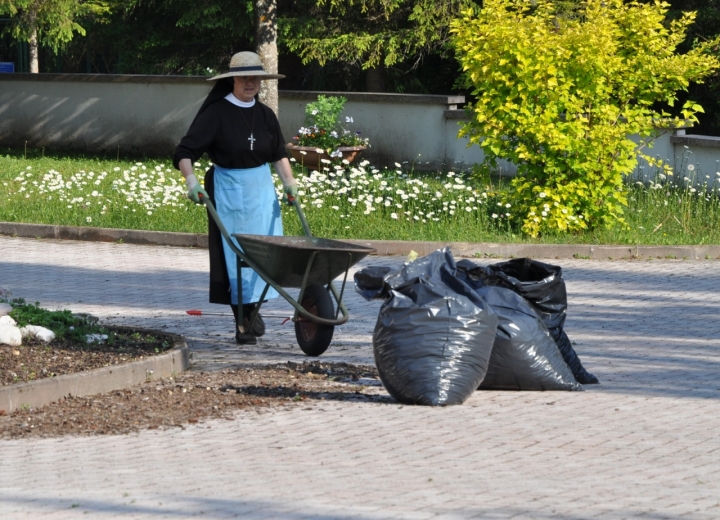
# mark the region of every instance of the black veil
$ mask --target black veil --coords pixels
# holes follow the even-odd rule
[[[211,105],[220,100],[225,98],[227,95],[233,91],[234,83],[233,77],[228,77],[226,78],[222,78],[216,81],[216,83],[211,90],[204,101],[193,120],[193,122]]]

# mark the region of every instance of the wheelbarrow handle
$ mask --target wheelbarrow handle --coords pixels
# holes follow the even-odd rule
[[[215,222],[221,233],[231,247],[235,246],[234,245],[229,234],[222,221],[217,213],[215,208],[211,201],[207,199],[200,193],[198,195],[202,204],[204,204]]]
[[[305,234],[308,238],[313,236],[311,232],[307,221],[303,211],[300,204],[296,198],[288,195],[288,202],[295,207],[302,226]]]
[[[230,235],[224,226],[214,206],[210,200],[206,200],[202,194],[199,195],[201,203],[205,205],[216,223],[221,233],[225,238],[229,244],[233,244]],[[305,234],[308,237],[313,237],[303,211],[297,199],[293,197],[288,197],[288,202],[294,206],[296,210]]]

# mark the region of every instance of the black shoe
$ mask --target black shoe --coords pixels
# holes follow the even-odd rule
[[[265,324],[262,316],[258,313],[252,328],[249,332],[256,337],[260,337],[264,335],[266,330]],[[243,323],[245,330],[249,329],[251,315],[254,310],[255,306],[253,305],[243,306]]]
[[[245,345],[253,345],[257,344],[257,339],[255,335],[246,333],[242,333],[237,329],[235,337],[236,344]]]

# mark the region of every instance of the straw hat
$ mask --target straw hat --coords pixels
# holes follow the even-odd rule
[[[286,77],[284,75],[276,74],[272,74],[265,72],[263,64],[260,57],[254,52],[245,51],[234,54],[230,61],[228,73],[221,74],[213,77],[207,81],[217,80],[223,78],[235,76],[258,76],[261,80],[276,79],[281,79]]]

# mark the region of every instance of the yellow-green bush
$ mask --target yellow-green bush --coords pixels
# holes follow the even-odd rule
[[[499,158],[508,159],[518,165],[518,175],[512,180],[513,217],[521,221],[523,231],[535,237],[546,230],[578,230],[624,223],[623,212],[627,204],[623,176],[632,172],[643,149],[651,146],[658,126],[675,127],[695,120],[702,107],[690,101],[672,115],[657,106],[673,106],[678,92],[686,89],[690,81],[700,81],[720,66],[719,60],[705,51],[719,41],[705,42],[684,55],[675,53],[695,15],[691,12],[672,22],[666,19],[668,4],[658,1],[644,4],[619,0],[588,0],[574,17],[562,17],[551,0],[485,0],[483,10],[468,10],[453,25],[455,49],[477,101],[470,108],[473,116],[460,132],[483,148],[490,166]],[[628,137],[632,135],[641,136],[639,145]]]

